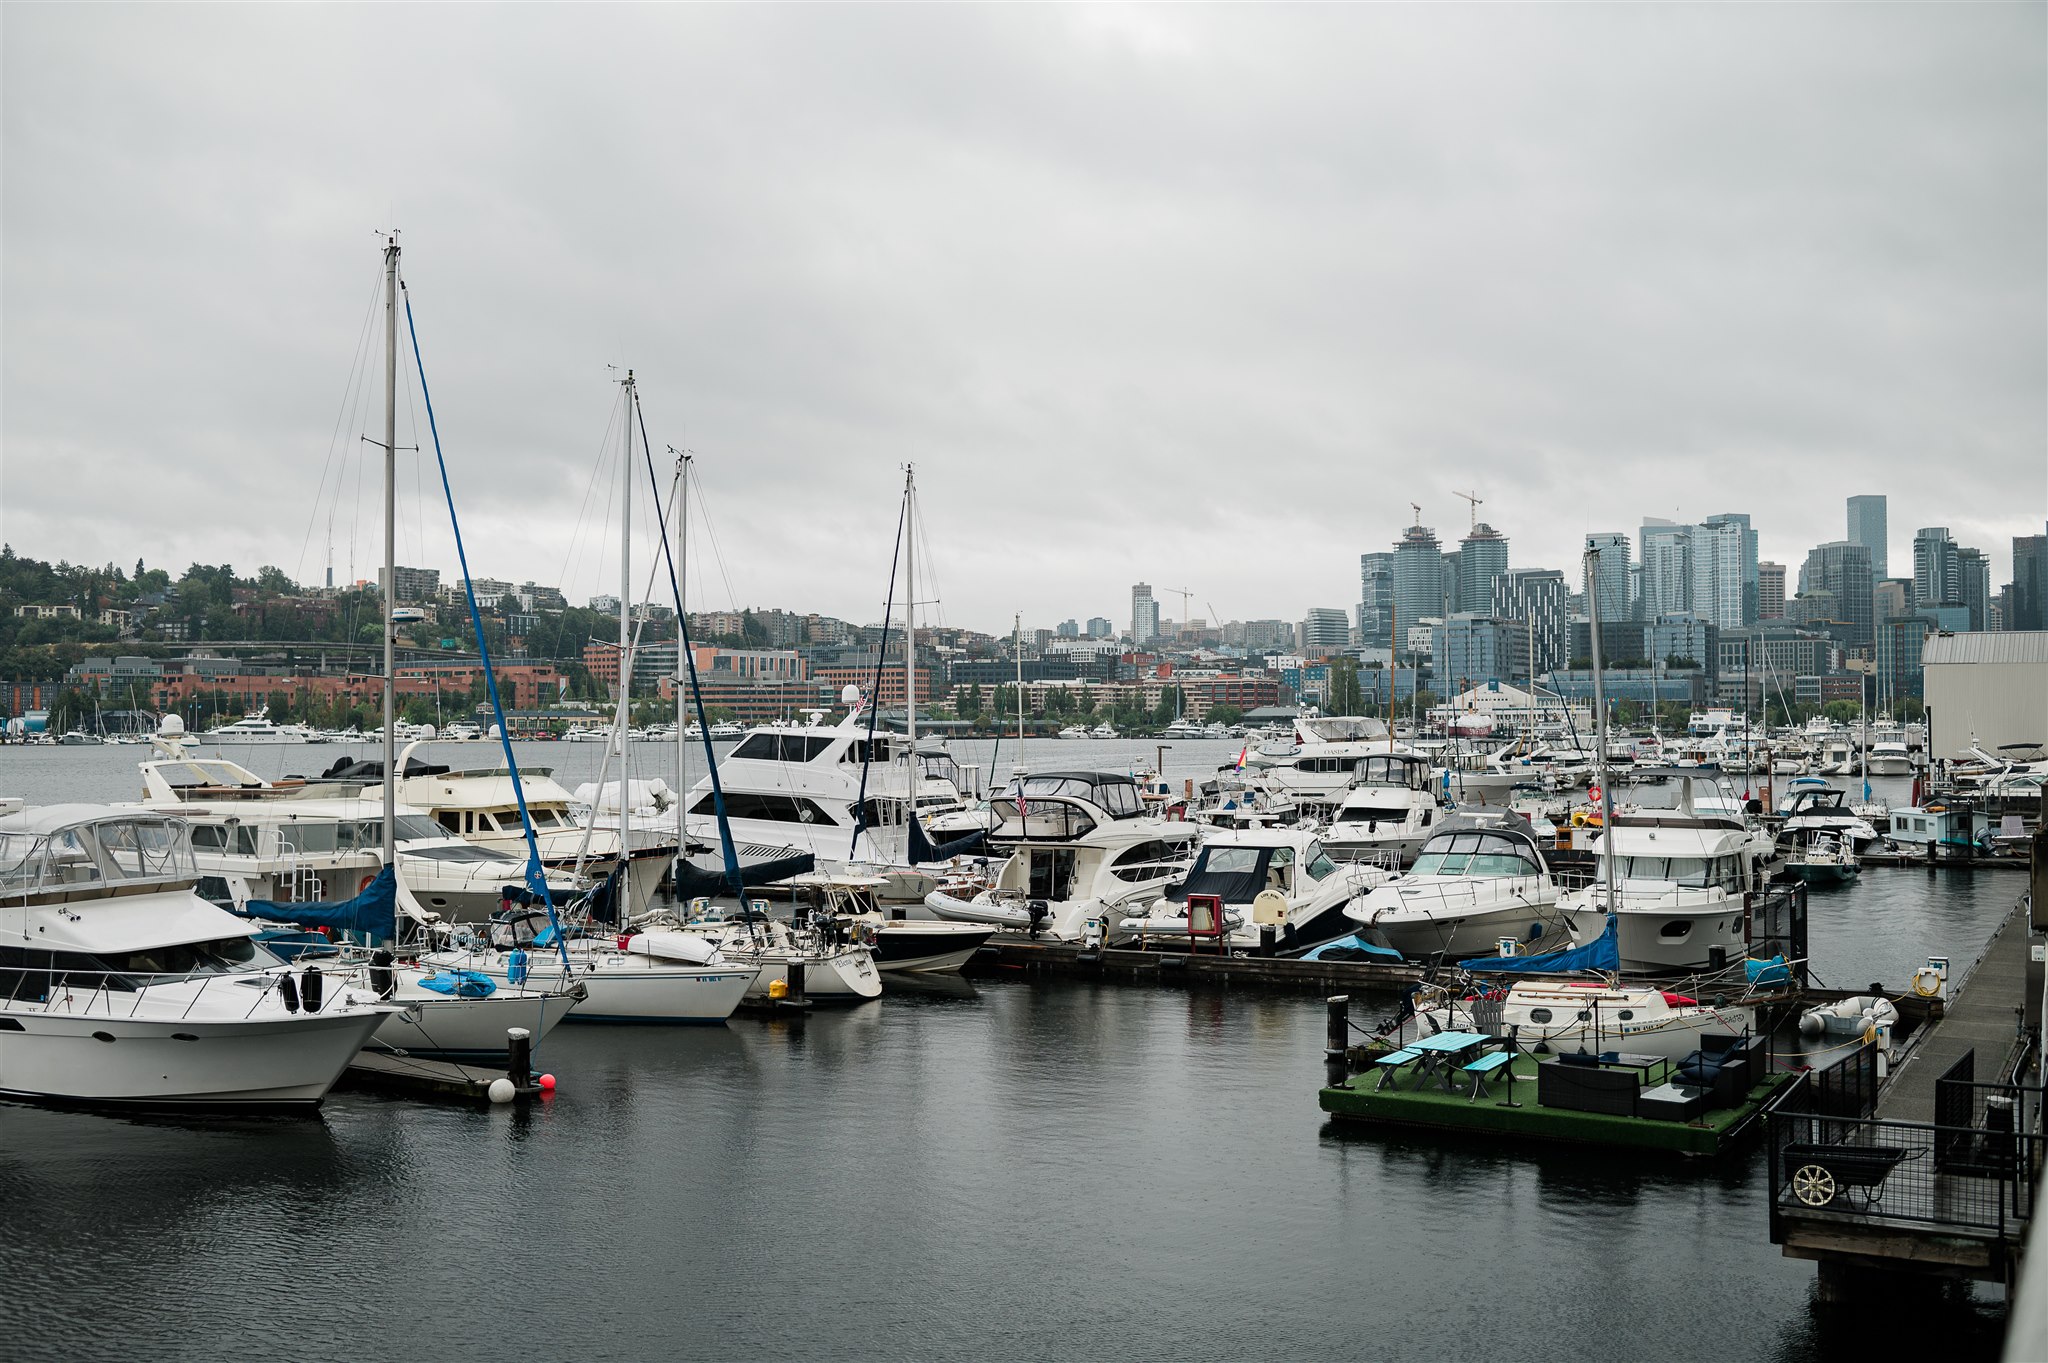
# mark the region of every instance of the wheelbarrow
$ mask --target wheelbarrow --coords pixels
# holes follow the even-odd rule
[[[1884,1182],[1899,1165],[1927,1152],[1900,1147],[1791,1143],[1780,1150],[1781,1167],[1786,1171],[1786,1182],[1794,1197],[1804,1206],[1817,1209],[1827,1207],[1845,1193],[1859,1199],[1863,1210],[1873,1208],[1882,1196]]]

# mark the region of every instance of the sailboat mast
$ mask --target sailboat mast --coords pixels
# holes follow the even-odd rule
[[[678,654],[675,684],[676,705],[675,720],[675,739],[677,752],[678,786],[676,794],[676,823],[677,841],[675,885],[679,897],[682,878],[680,873],[687,847],[685,813],[688,789],[685,693],[689,662],[685,655],[688,546],[688,497],[691,455],[679,455],[678,460],[680,513],[678,523],[677,601],[678,619]]]
[[[386,327],[383,508],[384,544],[381,602],[383,617],[383,670],[382,693],[383,735],[383,789],[382,852],[384,866],[395,873],[396,737],[394,615],[395,605],[395,476],[397,325],[397,288],[399,249],[395,232],[387,240],[385,255]]]
[[[1019,756],[1021,760],[1023,752],[1024,732],[1024,705],[1022,656],[1021,649],[1021,613],[1017,613],[1013,621],[1013,657],[1015,665]]]
[[[1600,548],[1590,546],[1586,551],[1586,580],[1591,586],[1587,593],[1590,626],[1596,730],[1595,771],[1601,794],[1601,836],[1608,846],[1603,859],[1607,911],[1611,919],[1618,907],[1615,879],[1612,791],[1606,764],[1607,740],[1607,714],[1604,695],[1601,623],[1599,610]]]
[[[632,465],[634,424],[637,412],[634,374],[630,367],[624,382],[625,413],[623,454],[621,464],[621,581],[619,619],[619,717],[612,738],[619,760],[618,814],[619,824],[618,855],[620,867],[625,865],[628,776],[626,766],[626,728],[630,722],[630,699],[631,669],[630,640],[631,562],[630,545],[632,528],[631,507],[634,472]],[[597,812],[593,810],[593,824],[597,819]]]
[[[915,751],[916,737],[916,666],[915,659],[916,637],[915,612],[916,603],[915,554],[916,539],[914,465],[906,465],[906,528],[905,537],[906,599],[906,641],[905,664],[906,706],[906,734],[911,766],[911,804],[915,804],[917,780]]]

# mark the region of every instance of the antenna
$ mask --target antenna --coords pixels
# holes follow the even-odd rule
[[[1476,529],[1477,507],[1485,501],[1473,492],[1454,492],[1454,495],[1466,500],[1470,503],[1471,528]]]

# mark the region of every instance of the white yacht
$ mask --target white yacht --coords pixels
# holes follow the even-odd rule
[[[1895,776],[1912,774],[1912,762],[1904,737],[1891,737],[1873,742],[1867,758],[1867,773],[1876,776]]]
[[[800,899],[858,934],[868,943],[877,967],[885,973],[932,974],[958,972],[996,931],[995,927],[971,923],[909,918],[901,908],[885,913],[876,898],[888,883],[884,878],[847,873],[810,872],[783,881]]]
[[[317,1106],[357,1052],[397,1010],[316,973],[281,969],[250,941],[255,929],[194,895],[197,876],[185,821],[159,814],[91,805],[59,805],[0,818],[0,1094],[37,1100],[91,1104],[240,1109]]]
[[[1328,856],[1313,830],[1255,828],[1206,831],[1197,858],[1184,879],[1169,886],[1163,896],[1118,921],[1111,945],[1157,938],[1184,949],[1201,938],[1190,933],[1192,903],[1209,902],[1200,927],[1211,929],[1218,945],[1234,951],[1258,950],[1262,945],[1261,926],[1273,927],[1276,951],[1291,955],[1352,932],[1353,925],[1343,912],[1349,901],[1393,879],[1390,870],[1358,863],[1340,865]]]
[[[1779,811],[1783,816],[1781,834],[1803,841],[1813,833],[1824,832],[1850,838],[1858,850],[1878,837],[1875,827],[1848,806],[1845,793],[1810,777],[1794,781]]]
[[[1718,772],[1670,771],[1661,785],[1643,787],[1636,803],[1614,809],[1614,823],[1595,840],[1596,864],[1591,885],[1562,895],[1558,907],[1579,922],[1597,922],[1609,909],[1606,859],[1613,856],[1614,902],[1621,970],[1673,974],[1706,971],[1743,958],[1748,947],[1744,897],[1759,888],[1752,856],[1753,833],[1739,813],[1723,803]]]
[[[278,725],[269,719],[265,711],[259,709],[234,722],[217,726],[198,736],[201,742],[212,745],[274,745],[308,742],[313,736],[311,729],[297,725]]]
[[[792,967],[801,962],[803,996],[814,1003],[855,1004],[879,997],[883,989],[879,970],[869,945],[841,933],[830,915],[824,915],[822,923],[784,921],[771,917],[764,901],[755,901],[752,914],[738,915],[735,910],[716,917],[694,918],[678,926],[680,931],[714,943],[721,961],[758,967],[758,973],[743,997],[757,1001],[769,999],[777,982],[792,990],[796,982]],[[648,931],[665,930],[650,923]]]
[[[990,842],[1010,851],[992,887],[965,899],[938,889],[927,895],[924,906],[940,918],[1040,932],[1065,941],[1107,936],[1120,913],[1157,895],[1166,885],[1180,878],[1194,859],[1201,830],[1196,824],[1146,817],[1136,781],[1123,774],[1079,771],[1027,775],[990,801],[1000,821]]]
[[[1559,948],[1574,940],[1589,940],[1604,927],[1604,916],[1596,913],[1577,918],[1563,911],[1545,859],[1527,821],[1505,811],[1481,813],[1464,811],[1441,823],[1427,841],[1410,871],[1347,905],[1345,914],[1360,924],[1359,936],[1410,958],[1491,956],[1501,938],[1510,937],[1541,952]]]
[[[1756,1000],[1706,1004],[1687,996],[1646,987],[1573,981],[1517,980],[1510,986],[1496,1016],[1474,1019],[1472,1002],[1438,990],[1427,990],[1417,999],[1416,1012],[1386,1036],[1389,1043],[1402,1045],[1444,1031],[1483,1027],[1490,1032],[1505,1034],[1513,1027],[1520,1048],[1538,1053],[1619,1051],[1677,1061],[1700,1047],[1703,1034],[1740,1035],[1756,1031]]]
[[[1087,726],[1076,724],[1064,727],[1058,732],[1057,737],[1063,740],[1086,740],[1091,736]]]
[[[1371,756],[1363,760],[1354,773],[1354,784],[1339,803],[1324,834],[1322,847],[1334,858],[1342,861],[1387,859],[1397,866],[1412,863],[1433,828],[1448,812],[1437,794],[1430,764],[1420,756],[1396,753]]]

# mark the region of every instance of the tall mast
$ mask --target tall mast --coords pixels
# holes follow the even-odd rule
[[[1020,760],[1023,754],[1024,730],[1024,701],[1022,669],[1021,636],[1021,613],[1017,613],[1013,623],[1013,656],[1015,665],[1019,755]]]
[[[628,773],[626,766],[626,729],[630,722],[630,632],[632,500],[633,474],[633,433],[637,407],[634,375],[630,367],[624,382],[625,413],[623,454],[621,464],[621,582],[619,620],[619,718],[612,737],[619,759],[618,816],[618,862],[623,869],[627,854]],[[593,809],[593,824],[598,817]]]
[[[905,680],[906,690],[906,734],[910,768],[910,805],[915,808],[919,780],[916,752],[916,672],[915,653],[916,641],[915,608],[916,604],[915,553],[916,539],[914,465],[906,465],[905,518],[906,616]]]
[[[1587,579],[1594,587],[1587,593],[1589,606],[1596,733],[1595,772],[1601,792],[1601,836],[1608,848],[1603,859],[1607,911],[1610,918],[1617,912],[1618,902],[1615,885],[1615,843],[1613,837],[1612,793],[1606,765],[1607,737],[1607,714],[1604,701],[1603,656],[1599,607],[1599,548],[1589,546],[1585,552],[1587,564]]]
[[[383,793],[382,850],[383,864],[395,874],[396,733],[394,624],[395,592],[395,471],[397,328],[397,288],[399,249],[395,231],[388,238],[385,252],[386,334],[384,437],[384,547],[381,601],[383,616]]]
[[[689,664],[684,655],[687,580],[688,492],[691,455],[678,455],[679,500],[680,504],[677,571],[678,653],[675,681],[676,710],[675,730],[678,770],[678,788],[676,794],[677,867],[676,884],[679,894],[681,882],[680,869],[684,861],[687,844],[685,814],[687,791],[687,742],[685,734],[685,693]]]

